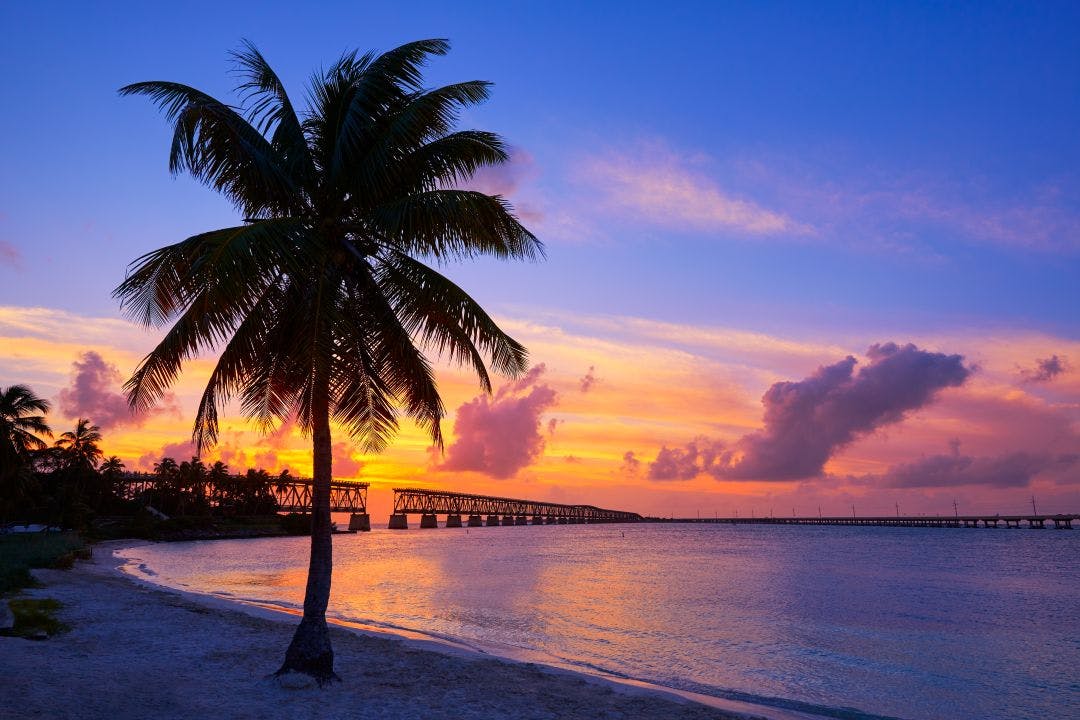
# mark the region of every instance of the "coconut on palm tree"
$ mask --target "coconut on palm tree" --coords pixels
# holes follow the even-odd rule
[[[472,298],[429,264],[485,255],[503,259],[540,258],[543,248],[503,199],[464,187],[477,169],[509,160],[501,138],[486,131],[454,129],[461,109],[487,99],[489,83],[473,81],[425,89],[421,69],[430,56],[448,52],[445,40],[422,40],[379,55],[348,53],[310,82],[308,108],[297,111],[275,72],[250,43],[234,55],[241,78],[242,111],[181,83],[154,81],[125,86],[120,94],[149,96],[175,126],[169,166],[223,193],[242,215],[243,223],[196,235],[138,258],[115,293],[131,316],[150,326],[169,326],[162,341],[147,355],[126,385],[132,407],[142,410],[155,403],[178,376],[184,362],[200,353],[221,352],[197,409],[193,438],[200,450],[218,440],[218,414],[229,400],[238,398],[242,412],[269,430],[292,416],[313,445],[313,530],[303,615],[279,672],[300,671],[323,681],[336,677],[325,615],[330,592],[332,559],[329,495],[332,472],[331,420],[367,453],[385,449],[403,415],[413,419],[441,447],[443,407],[428,352],[473,368],[483,389],[490,391],[488,368],[513,376],[527,369],[527,350],[501,330]]]
[[[25,500],[30,479],[34,453],[44,450],[49,446],[40,436],[51,437],[52,433],[44,417],[50,409],[50,403],[45,399],[36,396],[28,386],[16,384],[0,390],[0,496],[4,501],[2,510],[4,518]]]

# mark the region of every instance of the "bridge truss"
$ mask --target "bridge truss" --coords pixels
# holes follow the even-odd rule
[[[225,495],[247,487],[257,490],[264,490],[274,497],[279,512],[311,512],[314,480],[306,478],[292,478],[283,481],[278,478],[272,478],[268,481],[256,480],[232,476],[223,481],[220,487],[213,481],[208,479],[191,486],[183,488],[182,492],[203,499],[211,507],[218,507]],[[366,513],[368,483],[348,480],[332,480],[330,486],[330,508],[332,512]],[[119,494],[127,500],[142,498],[152,504],[156,494],[168,492],[159,476],[147,473],[127,473],[119,479]]]
[[[416,514],[429,515],[445,514],[453,515],[521,517],[530,516],[537,518],[563,519],[573,522],[637,522],[643,520],[642,516],[636,513],[605,509],[589,505],[570,505],[454,492],[408,488],[394,488],[394,515]]]

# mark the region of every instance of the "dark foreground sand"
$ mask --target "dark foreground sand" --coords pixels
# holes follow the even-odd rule
[[[277,667],[291,634],[295,618],[262,617],[228,607],[224,602],[162,590],[122,575],[109,548],[98,546],[93,560],[68,571],[36,571],[44,586],[27,591],[27,595],[56,598],[65,605],[60,618],[72,626],[72,632],[41,642],[0,636],[0,718],[77,718],[82,719],[261,718],[271,720],[350,718],[408,719],[437,718],[591,719],[596,718],[700,720],[754,716],[712,708],[658,692],[625,687],[603,680],[538,666],[466,654],[422,649],[402,639],[361,634],[342,628],[332,628],[337,670],[345,682],[320,689],[316,687],[286,688],[268,677]]]

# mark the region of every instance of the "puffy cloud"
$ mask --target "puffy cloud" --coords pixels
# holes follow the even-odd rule
[[[59,407],[64,414],[72,418],[87,417],[104,429],[130,425],[141,425],[145,420],[147,414],[133,414],[124,395],[116,390],[123,384],[119,370],[95,351],[85,351],[73,365],[71,384],[59,391]],[[176,411],[175,397],[167,393],[163,403],[149,414]]]
[[[1076,465],[1080,457],[1076,454],[1057,454],[1017,451],[989,457],[974,457],[959,453],[959,444],[953,443],[951,453],[924,457],[909,463],[903,463],[891,468],[882,476],[869,476],[862,479],[862,483],[881,487],[910,488],[937,488],[974,485],[999,488],[1027,487],[1036,475],[1049,470],[1067,470]]]
[[[0,266],[6,266],[17,269],[21,267],[22,255],[18,248],[6,241],[0,240]]]
[[[590,366],[586,374],[580,379],[579,384],[580,390],[583,394],[589,392],[598,381],[595,375],[595,366]]]
[[[633,475],[639,472],[641,464],[641,460],[638,459],[634,451],[626,451],[623,456],[623,460],[621,468],[624,473]]]
[[[540,416],[557,402],[556,391],[539,381],[546,368],[540,363],[522,378],[499,389],[493,400],[483,395],[463,404],[457,410],[454,427],[454,441],[447,450],[446,460],[437,467],[444,470],[468,470],[482,472],[497,478],[509,478],[541,456],[546,444],[541,431]]]
[[[722,444],[704,437],[699,437],[686,444],[683,448],[663,446],[649,467],[648,479],[659,481],[686,480],[692,479],[702,472],[712,472],[724,456]]]
[[[855,374],[856,359],[850,356],[832,365],[820,367],[814,374],[802,381],[776,383],[763,395],[765,429],[745,435],[735,446],[736,453],[712,469],[714,475],[731,479],[790,480],[820,475],[831,455],[858,437],[903,419],[906,413],[930,403],[940,389],[962,385],[972,371],[963,364],[962,356],[928,352],[909,344],[901,346],[891,342],[871,346],[867,353],[870,363]]]
[[[1036,359],[1036,367],[1033,369],[1021,369],[1020,373],[1026,382],[1033,383],[1044,383],[1049,382],[1058,376],[1072,369],[1065,357],[1060,357],[1055,354],[1050,357],[1042,359]]]
[[[345,442],[333,443],[333,473],[334,477],[343,478],[351,478],[356,477],[365,464],[361,461],[356,459],[353,455],[354,447]]]

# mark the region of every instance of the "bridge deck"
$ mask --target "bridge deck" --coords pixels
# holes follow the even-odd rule
[[[680,523],[800,525],[867,526],[919,527],[1003,527],[1019,528],[1022,521],[1032,528],[1045,528],[1050,521],[1058,529],[1071,529],[1073,520],[1080,520],[1080,514],[1027,514],[1023,515],[911,516],[817,517],[730,517],[698,518],[645,518],[649,522]]]
[[[245,487],[267,492],[274,497],[279,512],[309,512],[312,504],[313,480],[308,478],[290,478],[284,481],[273,477],[269,481],[251,480],[245,477],[230,476],[218,485],[211,478],[184,488],[170,487],[168,482],[156,475],[145,473],[128,473],[120,478],[121,495],[129,500],[142,496],[152,502],[153,494],[167,492],[180,492],[203,499],[211,507],[217,507],[228,494]],[[366,513],[368,483],[348,480],[333,480],[330,485],[330,496],[331,512]]]
[[[450,515],[532,517],[574,520],[584,522],[636,522],[644,519],[638,513],[606,509],[588,505],[573,505],[436,490],[409,488],[394,488],[394,515],[416,514],[429,515],[445,514]]]

